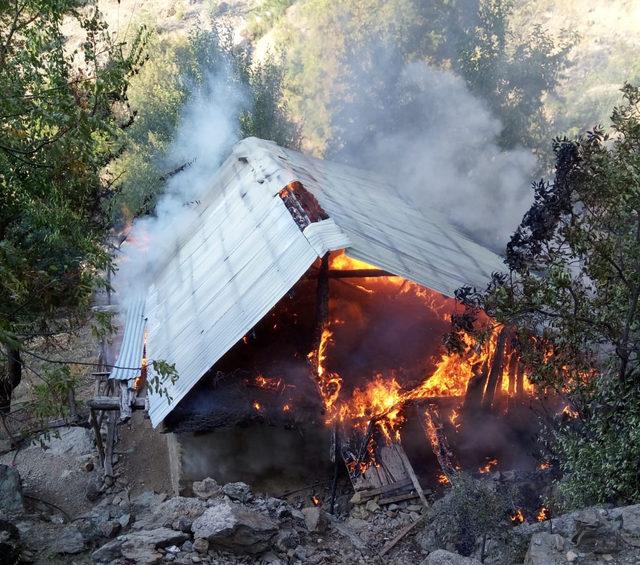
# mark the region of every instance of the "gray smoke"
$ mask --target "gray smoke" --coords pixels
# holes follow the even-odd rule
[[[533,153],[523,148],[504,150],[497,143],[502,126],[481,100],[471,94],[463,79],[450,72],[435,69],[421,62],[387,69],[383,63],[378,63],[375,77],[356,76],[358,81],[383,84],[377,92],[362,90],[362,100],[341,107],[335,127],[342,135],[342,144],[335,157],[360,167],[385,174],[393,184],[410,195],[417,205],[427,211],[434,209],[440,212],[474,239],[501,253],[531,202],[530,179],[535,163]],[[395,64],[398,60],[391,58],[388,62]]]
[[[122,247],[122,253],[118,260],[118,272],[113,285],[121,297],[134,296],[145,291],[153,280],[158,265],[176,250],[197,213],[197,201],[212,189],[215,173],[234,145],[239,139],[238,126],[240,114],[246,109],[247,98],[227,71],[209,75],[202,85],[191,93],[182,111],[176,135],[162,166],[163,170],[172,171],[186,165],[181,171],[170,177],[152,215],[136,219]]]

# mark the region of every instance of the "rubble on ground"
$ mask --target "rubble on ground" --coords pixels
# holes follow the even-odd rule
[[[471,556],[458,555],[453,547],[435,547],[429,533],[438,527],[429,521],[428,510],[415,499],[380,506],[374,499],[354,505],[344,493],[337,501],[337,516],[329,515],[322,507],[309,504],[307,495],[281,499],[255,493],[244,483],[217,484],[211,477],[193,485],[194,497],[173,497],[148,491],[135,495],[116,481],[107,489],[101,488],[98,502],[86,513],[69,518],[54,510],[33,509],[23,500],[19,477],[13,469],[0,465],[0,490],[3,494],[2,503],[13,511],[10,520],[0,520],[0,551],[3,563],[68,561],[128,565],[132,563],[221,564],[362,564],[374,562],[382,553],[387,563],[434,565],[477,565],[481,553],[478,546]],[[501,537],[487,540],[484,562],[489,565],[520,563],[527,565],[618,563],[631,564],[640,561],[640,505],[618,508],[590,508],[538,523],[525,524],[506,530]],[[398,540],[398,535],[406,531],[411,532]],[[408,528],[418,520],[415,529]]]

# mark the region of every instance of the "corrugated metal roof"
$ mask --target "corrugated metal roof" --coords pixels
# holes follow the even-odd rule
[[[238,144],[213,180],[211,190],[200,204],[199,213],[174,254],[157,267],[155,281],[147,294],[147,353],[150,360],[162,360],[175,364],[179,377],[175,385],[166,384],[171,404],[164,395],[150,394],[150,417],[154,426],[160,423],[205,373],[273,307],[319,257],[328,251],[346,248],[347,254],[450,296],[464,284],[483,285],[492,272],[503,268],[500,258],[463,235],[438,214],[421,212],[394,187],[366,172],[308,157],[256,138],[248,138]],[[317,199],[330,218],[308,225],[302,232],[278,194],[286,185],[297,180]]]
[[[117,359],[116,365],[110,372],[109,378],[119,380],[127,380],[139,377],[144,345],[144,335],[146,323],[145,310],[145,301],[144,297],[134,297],[129,299],[124,322],[124,333]]]
[[[260,152],[271,152],[271,158],[279,161],[284,170],[277,177],[299,181],[313,194],[336,225],[350,238],[351,244],[346,249],[347,255],[399,275],[449,296],[453,296],[456,289],[464,285],[485,286],[491,273],[505,268],[502,261],[496,254],[469,239],[437,211],[426,212],[417,208],[410,198],[378,176],[347,166],[313,158],[262,140],[251,140],[251,145],[260,145]],[[401,186],[403,179],[399,179],[397,186]]]

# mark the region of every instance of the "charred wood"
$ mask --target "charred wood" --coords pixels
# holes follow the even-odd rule
[[[497,388],[501,381],[503,373],[504,354],[507,335],[509,331],[504,326],[500,331],[497,340],[495,352],[491,364],[491,369],[489,373],[487,385],[482,405],[485,410],[490,410],[493,404]]]
[[[488,372],[488,363],[486,361],[481,364],[477,364],[473,369],[474,373],[468,383],[463,405],[463,413],[465,417],[478,413],[482,403],[482,399],[487,378]]]

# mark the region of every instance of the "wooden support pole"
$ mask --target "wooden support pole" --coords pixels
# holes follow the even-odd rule
[[[98,452],[100,460],[100,464],[104,466],[105,454],[104,447],[101,434],[100,429],[96,416],[95,412],[92,408],[90,411],[90,421],[95,437],[96,441],[96,445]]]
[[[507,328],[503,327],[499,333],[493,358],[491,364],[487,385],[482,405],[485,410],[490,410],[493,404],[498,384],[501,381],[503,373],[504,355],[506,340],[508,332]]]
[[[105,476],[114,477],[113,464],[113,454],[116,438],[117,414],[113,411],[108,413],[107,426],[107,431],[104,464],[104,472]]]
[[[328,277],[337,279],[348,278],[364,278],[387,277],[396,277],[399,276],[387,271],[379,269],[365,269],[343,270],[332,269],[328,271]]]

